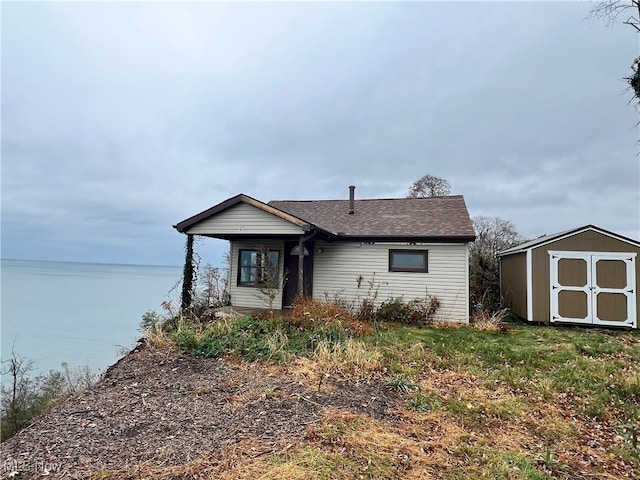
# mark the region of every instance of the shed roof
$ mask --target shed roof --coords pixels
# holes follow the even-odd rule
[[[617,234],[593,225],[587,225],[553,234],[545,235],[513,247],[498,253],[499,256],[504,256],[512,254],[521,253],[533,248],[564,238],[589,230],[595,231],[603,234],[631,244],[640,248],[640,242]]]
[[[245,203],[302,227],[306,230],[314,228],[331,237],[345,238],[404,239],[447,241],[473,241],[475,236],[472,224],[463,197],[459,195],[423,198],[377,199],[354,200],[354,213],[349,214],[349,200],[273,201],[266,204],[247,195],[240,194],[226,200],[175,225],[174,228],[183,233],[198,223],[208,219],[240,203]]]

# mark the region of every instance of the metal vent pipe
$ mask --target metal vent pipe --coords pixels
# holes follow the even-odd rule
[[[355,189],[356,187],[352,185],[353,186],[349,186],[349,207],[348,214],[354,214],[355,212],[355,200],[354,202],[355,195]]]

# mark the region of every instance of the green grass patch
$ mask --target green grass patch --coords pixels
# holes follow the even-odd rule
[[[293,356],[309,355],[320,345],[327,342],[339,344],[352,336],[347,327],[339,323],[335,323],[330,326],[317,325],[307,329],[298,328],[280,319],[266,320],[247,317],[233,320],[218,321],[202,325],[190,323],[181,323],[172,334],[176,345],[180,350],[191,355],[216,358],[225,355],[239,356],[249,361],[263,360],[267,359],[279,362],[285,361]]]
[[[558,476],[541,471],[540,465],[542,461],[529,458],[519,453],[510,451],[503,451],[486,446],[462,446],[455,453],[459,460],[459,472],[445,477],[449,480],[528,480],[552,480]],[[553,464],[554,469],[561,469],[563,466]]]
[[[328,479],[345,479],[349,478],[370,480],[398,478],[402,469],[398,464],[398,460],[391,455],[370,452],[365,458],[352,454],[345,454],[338,451],[329,451],[305,448],[294,456],[282,469],[282,478],[293,478],[321,480]]]
[[[423,393],[421,390],[411,395],[407,400],[407,407],[412,410],[425,412],[426,411],[436,411],[440,409],[445,402],[443,398],[435,392]]]
[[[385,386],[402,392],[407,393],[418,389],[418,386],[409,380],[401,376],[397,376],[385,382]]]
[[[515,397],[508,397],[504,399],[489,401],[485,399],[471,398],[454,398],[440,399],[439,404],[449,416],[469,428],[474,430],[481,431],[489,429],[504,422],[514,421],[518,418],[527,410],[528,404],[525,400]]]
[[[582,413],[601,419],[615,411],[622,410],[627,418],[637,419],[640,414],[640,349],[638,343],[640,332],[608,331],[580,328],[545,327],[522,324],[512,324],[508,333],[475,330],[469,327],[455,328],[408,327],[396,325],[386,329],[374,340],[389,360],[393,371],[407,375],[431,368],[438,370],[452,370],[486,379],[487,385],[504,384],[514,391],[545,400],[552,400],[560,393],[581,399]],[[415,352],[427,352],[421,357]]]

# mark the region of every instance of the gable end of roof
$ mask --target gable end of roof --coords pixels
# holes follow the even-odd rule
[[[245,194],[238,194],[206,210],[184,220],[172,226],[182,234],[198,223],[241,203],[245,203],[296,225],[307,231],[311,226],[309,223],[295,216],[281,210],[271,205],[266,204]]]

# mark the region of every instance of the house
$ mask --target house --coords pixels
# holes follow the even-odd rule
[[[637,328],[637,313],[640,308],[640,298],[637,294],[640,265],[636,258],[640,253],[640,242],[616,234],[592,225],[588,225],[552,235],[547,235],[506,250],[500,253],[500,274],[501,292],[505,305],[519,316],[530,321],[549,323],[569,323]]]
[[[469,318],[468,243],[476,239],[463,196],[355,200],[355,187],[349,187],[349,199],[309,201],[272,201],[267,204],[241,193],[173,226],[182,233],[230,240],[230,293],[232,305],[240,307],[265,308],[265,299],[260,293],[268,279],[277,279],[273,306],[287,308],[298,294],[317,298],[336,297],[351,301],[374,296],[377,304],[392,297],[402,297],[406,300],[436,296],[441,305],[436,315],[437,320],[467,323]]]

